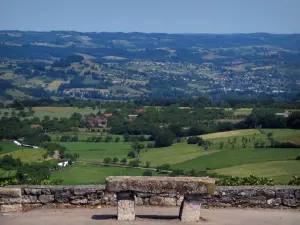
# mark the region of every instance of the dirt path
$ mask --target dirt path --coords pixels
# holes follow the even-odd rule
[[[88,209],[44,209],[36,210],[22,214],[4,216],[0,216],[0,225],[41,225],[39,224],[47,225],[95,225],[101,224],[106,225],[128,225],[132,224],[141,225],[154,225],[158,224],[162,225],[185,224],[196,224],[219,225],[300,225],[300,212],[295,210],[290,211],[280,210],[275,210],[259,209],[255,210],[251,209],[203,209],[200,216],[204,219],[199,223],[183,223],[178,220],[178,208],[143,207],[137,207],[136,212],[138,218],[136,221],[128,222],[121,222],[116,220],[116,208]]]

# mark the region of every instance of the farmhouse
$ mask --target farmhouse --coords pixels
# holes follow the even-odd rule
[[[277,113],[274,115],[284,117],[286,118],[289,117],[290,113],[290,111],[286,110],[285,109],[284,113]]]
[[[31,128],[36,129],[41,128],[43,127],[39,124],[33,124],[32,123]]]
[[[111,113],[107,114],[104,114],[105,117],[108,118],[113,116],[113,114]]]
[[[98,116],[94,117],[90,117],[88,118],[88,122],[91,127],[101,127],[105,128],[107,125],[107,118],[103,116]]]

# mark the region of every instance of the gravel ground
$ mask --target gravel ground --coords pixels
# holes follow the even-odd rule
[[[196,224],[219,225],[300,225],[300,212],[296,210],[288,210],[250,209],[201,209],[201,222],[197,223],[184,223],[178,220],[178,208],[144,207],[137,207],[136,212],[137,217],[136,221],[129,222],[119,221],[116,220],[116,208],[86,209],[82,208],[70,209],[38,209],[21,214],[16,214],[0,216],[0,224],[3,225],[80,225],[112,225],[119,224],[123,225],[136,224],[154,225],[157,224],[161,225],[182,224]]]

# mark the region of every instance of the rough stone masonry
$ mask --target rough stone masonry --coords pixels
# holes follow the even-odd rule
[[[117,196],[116,192],[107,192],[105,185],[75,185],[73,186],[9,186],[0,188],[0,208],[2,213],[20,212],[27,209],[38,207],[96,207],[100,205],[104,205],[117,206]],[[201,197],[201,207],[228,207],[251,208],[300,209],[300,186],[232,186],[234,187],[217,186],[213,194]],[[139,192],[135,194],[135,205],[171,206],[181,206],[183,199],[183,195],[179,193],[159,193]]]
[[[188,177],[131,177],[122,176],[118,177],[108,177],[106,180],[106,190],[112,192],[116,192],[118,201],[118,220],[135,220],[135,195],[139,193],[175,195],[183,195],[184,197],[180,207],[180,211],[179,216],[182,221],[193,222],[197,222],[200,218],[201,198],[207,195],[214,193],[215,183],[215,179],[210,178]]]

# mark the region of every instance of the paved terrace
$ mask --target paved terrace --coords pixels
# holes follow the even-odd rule
[[[116,207],[90,209],[86,208],[66,209],[37,209],[32,211],[4,216],[0,216],[0,225],[41,225],[95,225],[128,225],[132,224],[141,225],[151,225],[196,224],[219,225],[299,225],[300,217],[300,211],[296,210],[252,209],[205,209],[201,210],[201,218],[200,222],[183,222],[179,220],[178,213],[178,207],[145,207],[141,206],[136,209],[137,220],[133,221],[117,221],[117,211]]]

